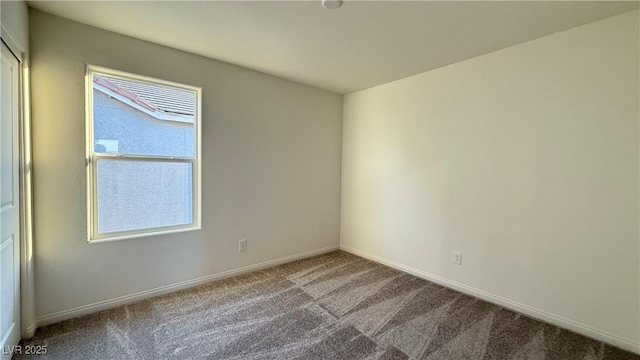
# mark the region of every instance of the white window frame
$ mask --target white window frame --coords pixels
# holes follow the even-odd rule
[[[88,243],[95,243],[145,237],[197,230],[201,230],[201,93],[201,88],[125,72],[97,66],[86,64],[85,80],[86,84],[85,94],[86,134],[86,169],[87,189]],[[93,77],[94,73],[141,82],[145,82],[155,85],[174,87],[194,92],[196,97],[196,107],[194,117],[195,143],[195,157],[181,157],[146,155],[125,155],[102,153],[96,154],[94,150],[93,107]],[[98,234],[97,181],[97,160],[118,161],[146,161],[192,163],[192,224],[150,228],[146,229],[124,231],[102,234]]]

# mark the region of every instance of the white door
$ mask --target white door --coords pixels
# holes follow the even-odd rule
[[[2,42],[0,82],[0,113],[1,117],[0,130],[0,250],[0,350],[1,360],[10,359],[11,347],[16,345],[20,338],[19,295],[20,286],[19,279],[20,260],[19,207],[19,180],[18,176],[19,168],[18,128],[19,108],[19,71],[20,67],[17,59]]]

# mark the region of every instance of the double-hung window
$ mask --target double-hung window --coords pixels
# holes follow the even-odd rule
[[[88,235],[89,241],[106,241],[200,229],[200,166],[201,88],[194,87],[88,65],[86,73]]]

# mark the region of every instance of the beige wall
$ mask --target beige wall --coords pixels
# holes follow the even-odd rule
[[[341,247],[383,261],[586,334],[638,351],[639,327],[639,60],[638,10],[391,83],[347,95],[344,101]],[[463,251],[463,266],[451,263],[452,250]]]
[[[28,21],[28,9],[25,1],[20,0],[18,1],[1,1],[0,6],[1,22],[4,27],[8,29],[15,41],[17,41],[24,51],[28,52],[29,45],[28,40],[28,30],[29,26]]]
[[[78,314],[79,308],[99,302],[283,257],[338,246],[339,237],[342,96],[287,81],[253,71],[79,24],[31,9],[32,98],[35,192],[35,242],[37,315],[46,322]],[[203,158],[202,231],[89,245],[86,240],[84,73],[85,62],[92,64],[196,86],[203,87]],[[247,238],[248,251],[238,253],[238,240]]]

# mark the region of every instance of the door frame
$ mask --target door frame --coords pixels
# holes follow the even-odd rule
[[[36,331],[34,270],[33,243],[33,218],[32,159],[30,101],[29,54],[25,45],[20,42],[5,25],[1,23],[0,38],[19,61],[19,117],[18,121],[19,153],[19,184],[20,230],[21,234],[19,239],[20,249],[20,322],[21,326],[20,333],[23,339],[32,337]]]

